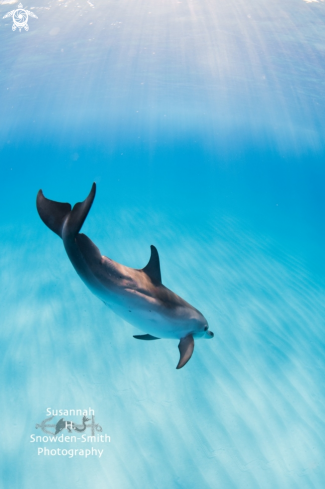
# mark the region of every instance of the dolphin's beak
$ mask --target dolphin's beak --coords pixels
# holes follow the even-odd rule
[[[205,337],[208,339],[210,339],[214,337],[214,333],[213,332],[208,330],[207,332],[206,330]]]

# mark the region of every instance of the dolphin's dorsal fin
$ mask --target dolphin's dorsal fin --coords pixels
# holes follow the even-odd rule
[[[154,284],[161,284],[161,277],[160,264],[158,252],[155,246],[151,245],[151,256],[149,261],[147,265],[141,270],[151,279]]]
[[[180,340],[178,347],[180,352],[180,359],[176,368],[179,369],[183,367],[190,359],[193,353],[194,349],[194,340],[192,335],[190,334]]]

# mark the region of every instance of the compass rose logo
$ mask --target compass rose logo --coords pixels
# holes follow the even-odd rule
[[[18,28],[20,32],[23,27],[27,32],[29,30],[28,21],[28,16],[38,19],[38,18],[34,13],[27,10],[23,9],[23,5],[19,2],[18,9],[14,10],[11,11],[4,15],[3,19],[10,17],[12,17],[13,21],[12,30],[14,31]]]

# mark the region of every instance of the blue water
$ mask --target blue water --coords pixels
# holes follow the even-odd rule
[[[324,488],[324,401],[324,270],[325,151],[324,88],[325,3],[299,0],[199,1],[39,1],[24,5],[39,17],[29,19],[29,32],[11,31],[12,20],[2,16],[18,6],[0,1],[0,193],[1,427],[1,489],[14,488],[212,489]],[[212,341],[197,340],[193,357],[183,369],[176,371],[179,354],[176,341],[138,342],[131,336],[139,332],[112,313],[84,286],[69,262],[60,239],[41,223],[34,201],[40,187],[48,198],[73,204],[86,198],[93,181],[97,182],[97,198],[82,230],[98,245],[102,253],[125,265],[141,269],[148,261],[151,243],[159,249],[163,283],[204,313],[215,336]],[[112,442],[96,446],[104,450],[102,457],[38,455],[38,447],[58,448],[58,443],[31,443],[30,434],[45,435],[34,427],[46,417],[46,409],[89,409]],[[82,449],[82,443],[65,443],[59,447]]]

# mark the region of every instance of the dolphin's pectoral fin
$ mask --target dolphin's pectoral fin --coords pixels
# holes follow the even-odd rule
[[[178,346],[180,353],[180,359],[176,368],[179,369],[183,367],[190,359],[193,353],[194,349],[194,340],[192,335],[191,334],[181,339]]]
[[[151,245],[151,256],[149,261],[147,265],[141,270],[151,279],[154,284],[161,284],[161,277],[160,264],[158,252],[155,246]]]
[[[149,334],[144,334],[146,335],[136,335],[132,336],[136,339],[145,340],[156,340],[161,338],[155,337]]]

